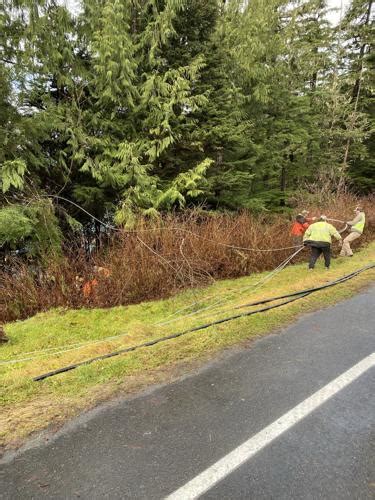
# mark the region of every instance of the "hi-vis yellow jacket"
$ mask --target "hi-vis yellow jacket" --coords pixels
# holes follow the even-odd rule
[[[353,220],[348,222],[348,223],[351,227],[351,232],[358,232],[360,235],[363,232],[365,224],[365,214],[364,212],[360,212]]]
[[[303,240],[304,242],[309,241],[317,242],[326,243],[330,244],[332,235],[338,240],[342,239],[340,235],[334,226],[330,224],[325,221],[318,221],[318,222],[311,224],[304,234]]]

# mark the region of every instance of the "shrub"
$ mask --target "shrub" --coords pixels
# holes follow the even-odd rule
[[[13,249],[18,247],[27,246],[30,255],[46,258],[52,254],[59,254],[61,247],[62,237],[54,211],[53,207],[49,200],[39,200],[29,205],[13,204],[0,209],[0,247],[6,245]]]

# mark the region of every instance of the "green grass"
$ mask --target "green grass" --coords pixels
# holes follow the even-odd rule
[[[294,320],[299,314],[319,308],[350,296],[375,277],[373,269],[344,284],[319,292],[290,305],[261,314],[222,324],[144,349],[107,360],[94,363],[40,382],[32,382],[32,376],[124,347],[136,344],[233,314],[232,306],[258,299],[321,284],[375,261],[375,242],[349,259],[334,259],[331,271],[325,272],[321,261],[314,272],[308,272],[305,264],[290,266],[260,288],[252,290],[252,286],[268,273],[259,274],[235,280],[222,281],[203,289],[185,291],[170,299],[111,309],[53,310],[21,322],[15,322],[4,326],[11,341],[0,348],[0,359],[4,361],[25,358],[33,359],[13,364],[0,364],[0,404],[2,408],[0,419],[0,445],[14,445],[33,431],[42,429],[50,424],[62,422],[79,411],[118,393],[129,394],[147,385],[171,379],[212,356],[217,352],[246,340],[274,331]],[[162,327],[153,325],[194,301],[202,301],[181,315],[207,306],[226,297],[227,302],[218,309],[208,310],[201,314],[188,317]],[[77,343],[96,341],[114,335],[122,335],[116,339],[86,345],[78,349],[55,354],[50,351],[41,356],[36,351],[53,348],[64,350]],[[227,310],[217,315],[212,313]]]

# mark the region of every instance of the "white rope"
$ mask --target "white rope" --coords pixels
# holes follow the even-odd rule
[[[298,248],[300,246],[298,245],[291,246],[280,248],[263,249],[255,248],[243,247],[217,242],[216,241],[206,237],[197,234],[189,230],[187,230],[183,228],[176,228],[179,230],[183,230],[181,231],[187,232],[200,239],[214,243],[217,245],[237,250],[257,252],[268,252],[281,251]]]
[[[122,231],[114,226],[104,223],[104,222],[93,215],[81,206],[71,200],[68,199],[59,195],[40,195],[41,197],[48,198],[60,199],[67,202],[71,204],[85,213],[93,219],[109,229],[116,231]]]
[[[53,356],[80,349],[89,346],[96,344],[108,342],[126,336],[130,332],[126,332],[121,334],[100,339],[84,342],[85,343],[70,344],[63,346],[58,346],[55,348],[50,348],[44,349],[37,351],[33,351],[29,353],[22,353],[23,355],[35,353],[35,355],[31,357],[25,358],[20,358],[9,360],[0,360],[0,365],[4,365],[17,363],[27,361],[31,361],[47,355],[53,355]],[[59,350],[50,352],[50,349],[61,349]]]
[[[166,259],[160,254],[154,250],[148,245],[138,236],[137,235],[137,240],[146,248],[168,266],[177,274],[180,272],[175,268],[175,267],[171,265],[169,261]]]
[[[40,195],[43,197],[49,198],[60,199],[71,204],[85,213],[93,219],[109,229],[120,232],[131,234],[136,234],[140,232],[153,232],[161,230],[181,231],[192,235],[203,240],[209,241],[218,245],[233,249],[246,251],[261,252],[265,252],[282,251],[297,248],[297,246],[289,246],[281,248],[264,249],[244,247],[238,246],[222,243],[200,235],[195,233],[194,232],[184,228],[173,227],[169,228],[162,228],[162,227],[142,229],[131,230],[121,229],[111,225],[105,223],[93,215],[81,206],[73,201],[59,195]]]
[[[93,219],[109,229],[120,232],[131,234],[136,234],[140,232],[153,232],[163,230],[181,231],[192,235],[197,238],[214,243],[217,245],[237,250],[257,252],[267,252],[282,251],[300,247],[297,245],[278,248],[261,249],[259,248],[244,247],[227,244],[213,240],[213,239],[202,236],[187,229],[178,227],[164,228],[160,227],[143,229],[129,230],[117,228],[114,226],[107,224],[93,215],[81,206],[73,201],[59,195],[41,195],[41,197],[60,199],[71,204],[85,213]],[[345,224],[345,221],[332,218],[327,218],[328,221],[339,222]],[[145,242],[141,241],[142,244],[146,246]],[[158,254],[159,257],[162,257]]]
[[[265,277],[256,283],[249,286],[249,285],[240,289],[235,292],[236,294],[245,292],[253,288],[257,289],[265,283],[286,266],[304,247],[300,246],[296,252],[295,252],[280,264],[270,273]],[[227,298],[233,296],[233,293],[226,295],[221,299],[208,306],[204,307],[192,312],[167,321],[161,322],[156,323],[157,326],[164,326],[181,320],[186,319],[205,311],[215,308],[219,305],[230,300]],[[211,298],[216,296],[212,296],[193,303],[178,311],[177,313],[190,308],[201,303],[205,302]]]
[[[271,279],[277,274],[283,270],[296,254],[295,254],[289,258],[271,273],[265,277],[265,279],[260,282],[257,283],[253,286],[255,287],[252,291],[252,293],[261,286]],[[212,317],[212,314],[222,314],[233,311],[235,309],[237,309],[238,304],[234,304],[225,310],[221,310],[215,313],[211,313],[203,315],[204,316],[199,316],[199,320],[203,320],[207,318]],[[302,248],[297,252],[295,253],[297,253],[302,250]],[[250,289],[253,287],[249,287]],[[241,293],[243,292],[242,290]]]

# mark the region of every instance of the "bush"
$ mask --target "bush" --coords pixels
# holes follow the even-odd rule
[[[54,211],[52,204],[47,200],[41,200],[28,205],[13,204],[0,209],[0,247],[6,245],[12,249],[19,248],[27,246],[29,255],[47,258],[52,254],[59,254],[61,247],[62,237]]]
[[[32,220],[24,213],[23,207],[15,205],[11,205],[4,208],[0,209],[0,246],[9,245],[12,249],[22,244],[24,240],[32,234],[34,228]]]

